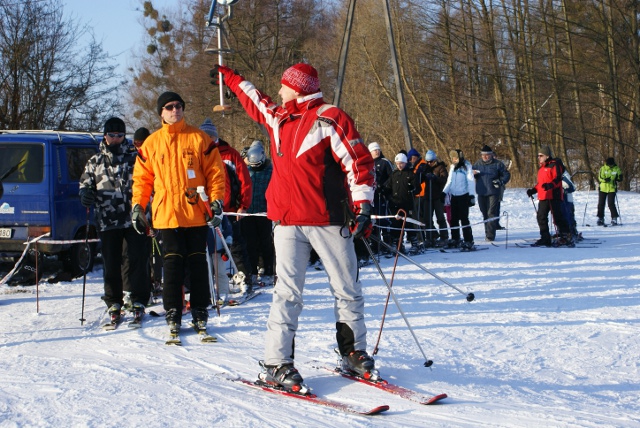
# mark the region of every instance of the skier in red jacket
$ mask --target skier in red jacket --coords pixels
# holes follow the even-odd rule
[[[370,213],[374,190],[373,159],[355,127],[353,120],[339,108],[324,102],[316,69],[307,64],[297,64],[284,71],[279,92],[283,105],[279,105],[227,66],[217,66],[217,70],[223,75],[225,84],[233,91],[249,116],[265,127],[270,136],[273,165],[272,177],[267,190],[268,218],[275,222],[274,236],[277,281],[267,326],[265,360],[260,378],[268,383],[296,392],[304,392],[303,378],[293,366],[294,340],[303,303],[302,298],[307,263],[312,248],[318,253],[330,279],[330,288],[335,299],[336,336],[345,369],[363,376],[376,375],[374,360],[366,353],[366,329],[364,321],[364,300],[360,283],[357,278],[357,263],[353,238],[368,237],[371,231]],[[345,202],[355,212],[356,222],[352,229],[353,235],[345,232]]]

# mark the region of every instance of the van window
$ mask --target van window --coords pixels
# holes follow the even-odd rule
[[[66,147],[66,153],[69,177],[70,181],[78,181],[84,171],[87,162],[92,156],[96,154],[96,149],[91,148]]]
[[[39,183],[43,181],[44,173],[44,145],[40,144],[20,144],[4,143],[0,145],[0,178],[4,177],[3,182],[20,183]]]

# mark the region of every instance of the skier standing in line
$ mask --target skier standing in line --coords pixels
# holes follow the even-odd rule
[[[127,244],[126,256],[130,266],[126,271],[131,292],[132,308],[136,317],[142,316],[150,296],[150,283],[148,275],[148,264],[150,248],[147,244],[148,237],[138,235],[132,226],[131,211],[133,172],[137,157],[137,150],[125,140],[126,128],[124,121],[113,116],[104,123],[103,139],[100,144],[100,151],[88,160],[80,180],[79,198],[84,207],[95,205],[95,214],[102,246],[104,293],[103,299],[107,305],[113,323],[119,322],[123,305],[123,241]]]
[[[611,214],[611,225],[617,225],[618,223],[619,214],[615,203],[616,201],[617,187],[619,182],[622,181],[622,171],[616,164],[614,158],[610,157],[606,159],[605,165],[600,168],[598,177],[599,181],[599,193],[597,212],[597,225],[602,226],[604,225],[604,212],[605,203],[606,201]]]
[[[556,243],[558,245],[566,245],[570,246],[574,244],[568,223],[563,215],[562,202],[563,198],[562,179],[564,168],[561,162],[554,158],[550,146],[542,146],[537,156],[540,167],[538,171],[536,186],[526,191],[528,196],[532,198],[534,194],[538,195],[537,221],[540,229],[540,239],[534,243],[534,246],[551,246],[552,242],[549,230],[548,216],[550,211],[554,222],[559,230],[560,235]]]
[[[469,219],[469,208],[475,205],[475,181],[471,164],[464,158],[462,150],[457,149],[450,151],[450,156],[452,163],[449,170],[449,174],[443,192],[449,195],[451,206],[451,239],[446,246],[453,248],[459,246],[462,250],[469,251],[473,249],[474,243],[472,230]],[[460,225],[462,227],[463,243],[460,242]]]
[[[424,177],[426,186],[425,193],[427,200],[423,223],[425,223],[430,231],[427,232],[427,247],[442,247],[446,245],[449,236],[445,214],[443,189],[447,181],[448,175],[447,167],[444,162],[438,161],[436,153],[432,150],[428,150],[425,155],[425,160],[427,167],[426,172]],[[435,227],[433,218],[435,214],[436,219],[439,231],[435,231]]]
[[[357,262],[353,240],[371,234],[371,202],[374,196],[373,160],[355,127],[353,120],[342,110],[324,102],[316,69],[307,64],[298,63],[283,72],[279,93],[283,105],[278,105],[249,82],[228,67],[216,66],[215,75],[222,74],[226,85],[235,94],[249,116],[265,127],[270,136],[273,167],[273,175],[267,191],[268,218],[277,223],[274,229],[277,281],[267,325],[265,359],[260,377],[263,381],[293,391],[304,391],[303,378],[294,366],[294,341],[303,304],[302,296],[307,265],[312,247],[317,251],[327,272],[333,297],[336,322],[336,337],[344,368],[360,375],[371,373],[375,366],[374,361],[366,352],[366,329],[364,319],[364,300],[361,284],[357,277]],[[346,209],[354,210],[355,224],[348,233]]]
[[[510,179],[510,174],[503,163],[495,158],[493,152],[489,146],[485,145],[481,150],[481,159],[476,162],[473,166],[476,183],[476,192],[478,196],[478,204],[484,220],[485,236],[487,241],[494,241],[498,223],[498,219],[490,221],[485,221],[490,218],[498,217],[500,213],[499,210],[501,189]]]
[[[162,232],[164,269],[163,304],[166,311],[166,321],[172,331],[177,331],[181,324],[183,304],[182,288],[185,275],[185,265],[189,271],[191,312],[194,324],[202,329],[206,327],[210,297],[206,254],[207,222],[219,227],[222,218],[225,187],[225,169],[215,144],[207,134],[195,127],[187,124],[184,118],[185,103],[178,93],[165,91],[157,99],[157,111],[162,120],[162,127],[149,136],[140,150],[140,157],[134,169],[132,220],[137,231],[143,234],[146,223],[144,209],[150,201],[151,195],[155,191],[152,203],[153,225]],[[213,215],[211,219],[197,192],[197,186],[204,186]]]
[[[384,216],[388,214],[388,202],[383,192],[383,186],[390,176],[393,171],[393,166],[390,160],[385,157],[378,142],[372,142],[367,146],[374,160],[376,184],[375,196],[373,210],[372,214],[377,215]],[[392,244],[391,232],[389,228],[391,222],[387,219],[378,219],[375,226],[379,231],[375,232],[377,237],[381,237],[384,242],[390,245]],[[389,252],[386,248],[381,251],[385,254]]]

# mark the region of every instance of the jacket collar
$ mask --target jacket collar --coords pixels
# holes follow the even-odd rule
[[[163,130],[171,134],[179,133],[185,129],[186,125],[184,118],[179,121],[173,124],[169,124],[163,121],[162,126]]]
[[[297,115],[302,114],[306,111],[320,104],[324,103],[323,96],[322,92],[319,92],[291,100],[283,105],[284,107],[289,115]]]

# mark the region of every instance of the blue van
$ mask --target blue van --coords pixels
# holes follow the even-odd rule
[[[0,257],[11,258],[17,261],[25,250],[25,241],[49,233],[37,247],[39,253],[34,256],[55,255],[63,263],[64,271],[78,277],[92,268],[96,245],[87,246],[84,242],[63,242],[85,240],[88,223],[90,240],[97,236],[93,213],[88,213],[86,208],[81,205],[78,194],[79,180],[88,159],[98,151],[100,138],[88,133],[53,131],[0,131],[0,175],[4,192],[0,200]]]

